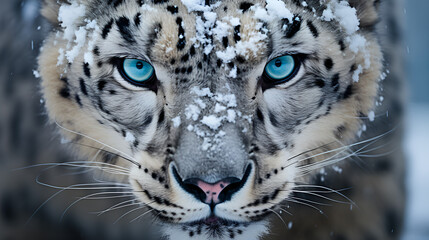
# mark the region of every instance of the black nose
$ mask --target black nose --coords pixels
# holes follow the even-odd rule
[[[242,188],[247,181],[249,177],[251,170],[251,164],[246,169],[245,173],[241,180],[235,177],[229,177],[218,181],[214,183],[208,183],[200,179],[196,178],[190,178],[183,181],[177,171],[175,167],[173,167],[173,174],[175,178],[182,188],[189,193],[202,202],[209,204],[213,207],[217,204],[227,201],[231,200],[232,196]]]

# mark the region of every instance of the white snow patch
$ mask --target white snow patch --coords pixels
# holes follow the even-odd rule
[[[131,133],[127,131],[126,133],[125,140],[130,143],[132,143],[136,140],[135,136]]]
[[[33,74],[35,78],[40,78],[40,74],[37,70],[33,70]]]
[[[202,123],[206,125],[212,129],[212,130],[216,130],[220,127],[222,122],[222,118],[214,115],[209,115],[211,116],[204,116],[200,123]]]
[[[359,64],[357,68],[354,72],[352,78],[354,82],[358,82],[359,80],[360,73],[361,75],[363,72],[363,67],[360,65]]]
[[[178,116],[172,119],[173,125],[174,129],[175,128],[179,127],[181,123],[181,119],[180,116]]]
[[[71,1],[71,4],[64,4],[60,6],[59,10],[58,19],[62,28],[64,29],[64,39],[69,40],[67,41],[72,41],[75,34],[76,28],[76,24],[77,20],[81,18],[85,15],[85,10],[86,12],[85,6],[80,4],[75,1]]]
[[[192,104],[185,108],[185,115],[187,119],[191,119],[195,121],[197,121],[201,112],[198,106]]]

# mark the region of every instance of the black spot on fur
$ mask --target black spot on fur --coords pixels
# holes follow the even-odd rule
[[[124,0],[109,0],[108,3],[109,5],[113,3],[113,7],[116,8],[124,2]]]
[[[163,122],[165,118],[165,114],[164,109],[162,109],[159,116],[158,121],[158,123],[162,123]]]
[[[286,30],[285,31],[285,37],[287,38],[291,38],[295,36],[297,32],[301,29],[301,25],[302,19],[300,16],[295,16],[293,17],[293,21],[291,24],[288,19],[285,19],[285,23],[287,26]],[[296,19],[297,18],[299,19]]]
[[[167,3],[170,1],[168,0],[153,0],[154,5],[155,4],[160,4]]]
[[[261,202],[264,204],[266,204],[269,200],[269,196],[265,196],[263,197]]]
[[[136,149],[138,147],[139,143],[140,142],[136,139],[133,143],[133,145]]]
[[[348,98],[353,94],[352,85],[349,85],[346,89],[342,97],[343,99],[347,99]]]
[[[244,2],[240,3],[239,9],[243,11],[243,13],[247,11],[248,10],[250,10],[248,9],[254,5],[255,4],[248,2]]]
[[[309,28],[309,29],[314,37],[317,38],[319,35],[319,33],[316,27],[313,25],[312,21],[308,20],[307,19],[307,24]]]
[[[315,86],[316,86],[320,88],[323,88],[325,85],[325,81],[323,79],[317,78],[317,80],[316,78],[314,82]]]
[[[142,7],[144,3],[144,0],[138,0],[136,1],[139,6]]]
[[[89,65],[88,63],[84,63],[83,66],[84,74],[89,78],[91,78],[91,74],[90,70]]]
[[[191,46],[190,51],[190,55],[193,56],[195,55],[196,51],[194,46]]]
[[[140,16],[141,18],[141,13],[137,13],[135,17],[134,18],[134,24],[138,27],[140,25],[141,21]]]
[[[338,91],[340,86],[339,83],[339,73],[338,73],[334,75],[331,82],[331,87],[333,87],[333,89],[336,93]]]
[[[59,92],[60,96],[67,99],[70,97],[70,91],[68,87],[67,86],[62,88],[61,88]]]
[[[109,33],[112,27],[114,20],[112,19],[103,27],[102,34],[102,38],[105,39],[107,38],[107,36]]]
[[[182,26],[182,21],[183,21],[181,17],[178,17],[176,20],[176,22],[178,26],[178,35],[179,39],[177,45],[178,50],[183,50],[183,49],[185,46],[186,45],[185,32]]]
[[[227,38],[226,36],[222,38],[222,43],[225,49],[226,48],[228,47],[228,36]]]
[[[168,7],[167,5],[167,10],[173,14],[179,13],[178,12],[178,7],[176,6],[169,5]]]
[[[333,65],[334,65],[332,60],[331,58],[327,58],[326,60],[325,58],[324,64],[326,68],[328,71],[332,69]]]
[[[197,69],[202,69],[202,63],[200,61],[197,66],[199,68]]]
[[[236,58],[237,62],[242,63],[244,63],[246,61],[244,57],[240,56],[237,56]]]
[[[235,42],[237,42],[241,40],[240,31],[241,25],[238,25],[234,27],[234,35],[233,37]]]
[[[107,83],[105,80],[100,80],[97,85],[97,87],[99,91],[103,91],[104,88]]]
[[[81,77],[79,80],[81,92],[85,95],[89,95],[88,94],[85,82],[84,81]]]
[[[129,43],[133,43],[135,42],[134,38],[130,29],[130,20],[126,17],[122,16],[124,17],[120,17],[116,22],[117,25],[120,33],[123,39]]]
[[[339,44],[341,52],[342,51],[344,51],[346,47],[343,40],[339,40],[338,44]]]
[[[187,62],[189,59],[189,54],[186,54],[181,57],[181,62]]]
[[[259,108],[256,110],[258,121],[259,119],[262,123],[264,120],[264,118],[262,113],[260,109]]]
[[[97,56],[101,55],[100,54],[98,46],[96,46],[93,50],[93,54]]]
[[[82,107],[83,105],[82,106],[81,100],[78,94],[75,94],[75,99],[79,106]]]

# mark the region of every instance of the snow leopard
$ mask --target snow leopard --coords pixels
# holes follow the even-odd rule
[[[388,4],[377,0],[268,0],[264,1],[164,0],[45,0],[41,12],[53,27],[40,50],[37,75],[41,78],[40,88],[49,121],[70,145],[76,155],[105,170],[107,175],[132,192],[136,202],[137,219],[148,215],[162,239],[394,239],[399,237],[405,200],[403,182],[403,158],[399,147],[401,94],[398,86],[401,64],[395,52],[389,52],[398,37],[379,26],[388,22],[393,25],[394,19],[381,19],[389,10]]]

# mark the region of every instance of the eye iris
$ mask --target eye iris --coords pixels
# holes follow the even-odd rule
[[[265,68],[265,73],[271,80],[280,81],[288,80],[288,77],[292,76],[295,70],[296,66],[295,59],[290,55],[284,55],[286,56],[279,57],[270,61]]]
[[[153,75],[154,71],[153,67],[148,63],[144,61],[136,59],[124,59],[123,64],[123,73],[128,81],[135,82],[139,82],[139,83],[147,81],[151,79]]]

